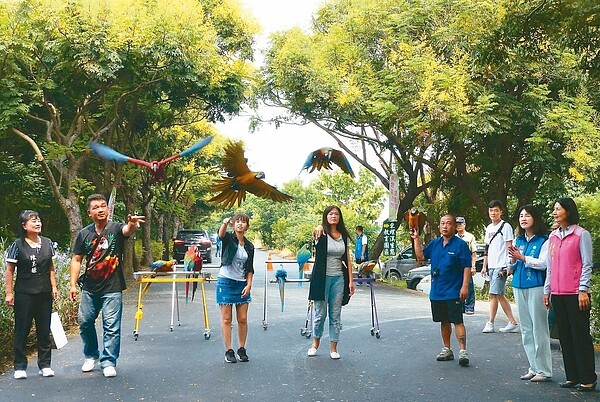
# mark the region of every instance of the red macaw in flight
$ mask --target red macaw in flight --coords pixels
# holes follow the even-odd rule
[[[130,162],[136,164],[146,167],[150,173],[152,178],[152,182],[158,182],[163,181],[166,177],[164,173],[165,166],[170,162],[180,157],[186,157],[200,150],[212,141],[212,136],[209,136],[200,140],[186,150],[159,161],[152,161],[150,162],[129,157],[105,145],[93,141],[89,143],[91,150],[100,157],[107,160],[111,160],[120,163]]]

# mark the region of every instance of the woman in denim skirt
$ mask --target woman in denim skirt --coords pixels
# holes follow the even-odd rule
[[[221,312],[221,329],[226,349],[225,356],[225,363],[245,362],[249,360],[246,352],[247,326],[247,316],[254,271],[253,265],[254,255],[254,245],[244,236],[249,227],[249,216],[240,213],[230,218],[225,218],[219,229],[218,235],[221,240],[222,246],[221,266],[216,287],[216,300]],[[234,304],[236,308],[236,318],[238,325],[238,343],[237,358],[232,346],[232,317]],[[231,225],[234,232],[227,232],[227,227]]]

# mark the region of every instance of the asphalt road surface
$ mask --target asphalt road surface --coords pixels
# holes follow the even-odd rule
[[[179,302],[179,326],[176,315],[171,332],[171,308],[172,284],[154,283],[143,299],[143,318],[140,322],[138,340],[133,337],[138,285],[133,285],[125,292],[122,345],[115,378],[104,378],[99,367],[89,373],[81,372],[82,344],[78,335],[70,337],[68,345],[53,353],[52,366],[56,373],[54,379],[38,376],[35,357],[29,361],[28,380],[14,380],[12,370],[0,376],[0,401],[283,401],[528,401],[537,400],[560,401],[598,401],[600,393],[582,393],[559,388],[557,383],[566,380],[557,341],[553,341],[554,380],[546,383],[533,383],[518,379],[528,369],[519,334],[482,334],[482,329],[487,319],[487,303],[477,302],[475,316],[465,316],[471,365],[465,368],[459,366],[457,360],[437,363],[436,356],[442,346],[439,325],[431,321],[428,298],[424,295],[379,284],[374,285],[380,327],[379,338],[372,335],[370,287],[362,285],[342,312],[343,328],[338,349],[342,359],[331,360],[328,353],[327,324],[321,347],[316,357],[306,357],[311,340],[300,334],[306,320],[308,284],[288,283],[285,287],[285,307],[282,313],[277,284],[268,283],[266,326],[263,330],[265,278],[274,278],[274,271],[266,271],[266,253],[258,251],[255,260],[256,271],[249,314],[248,363],[224,364],[224,347],[220,333],[219,313],[214,301],[214,283],[206,283],[210,336],[206,340],[200,292],[191,303],[185,304],[184,284],[178,284]],[[297,278],[297,264],[282,264],[291,278]],[[496,326],[502,326],[507,322],[500,311]],[[457,345],[453,334],[452,345],[456,355]],[[596,353],[596,366],[600,367],[600,354]],[[234,324],[234,344],[237,349],[236,329]]]

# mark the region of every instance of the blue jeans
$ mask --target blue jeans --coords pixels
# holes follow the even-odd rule
[[[115,366],[120,353],[121,331],[122,303],[122,292],[116,292],[101,294],[97,294],[82,290],[81,296],[81,300],[78,313],[78,321],[80,328],[80,334],[83,341],[83,352],[86,359],[99,359],[101,369],[110,366]],[[98,341],[95,322],[101,310],[102,312],[103,336],[103,346],[102,355],[99,351]]]
[[[341,274],[340,276],[326,276],[325,289],[325,300],[314,300],[315,311],[314,334],[315,338],[321,338],[324,331],[324,323],[329,312],[329,337],[331,342],[338,342],[341,329],[341,314],[344,285],[344,278]]]

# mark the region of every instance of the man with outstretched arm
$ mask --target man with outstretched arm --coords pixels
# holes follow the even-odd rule
[[[471,275],[471,255],[467,243],[456,236],[456,220],[454,216],[447,214],[440,219],[439,229],[441,236],[433,240],[423,249],[418,229],[410,232],[414,242],[414,250],[417,260],[429,259],[431,263],[431,283],[430,298],[433,322],[441,322],[441,334],[444,347],[437,356],[437,361],[447,361],[454,360],[454,356],[451,346],[452,325],[453,323],[459,347],[459,365],[464,367],[469,365],[469,356],[466,349],[466,330],[463,320],[463,304],[468,295],[468,288]]]
[[[140,223],[144,223],[145,216],[128,215],[127,224],[110,221],[106,198],[100,194],[92,194],[87,199],[87,212],[93,223],[83,228],[79,233],[75,242],[70,268],[70,299],[75,302],[77,294],[77,285],[81,285],[81,299],[78,312],[78,321],[83,342],[83,351],[85,359],[81,369],[84,372],[92,371],[98,359],[104,376],[108,378],[116,376],[116,366],[120,351],[122,304],[122,292],[126,287],[122,263],[125,240],[133,234]],[[96,319],[102,310],[103,338],[103,349],[100,354],[95,324]],[[81,275],[81,268],[84,258],[86,262],[84,271]]]

